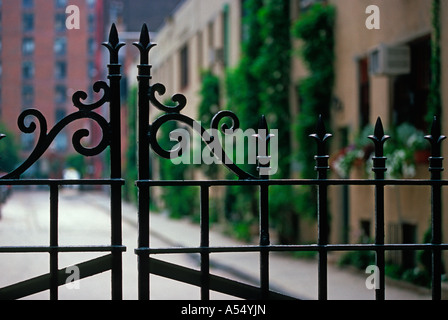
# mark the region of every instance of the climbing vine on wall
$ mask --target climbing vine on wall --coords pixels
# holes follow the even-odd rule
[[[325,121],[328,120],[332,95],[332,91],[334,80],[334,32],[335,8],[330,5],[318,3],[312,6],[307,12],[301,15],[293,27],[293,34],[302,41],[299,53],[309,71],[309,76],[301,80],[298,87],[300,99],[300,103],[296,129],[296,135],[299,146],[298,158],[302,178],[310,179],[315,177],[314,166],[314,157],[316,149],[315,142],[309,139],[309,134],[314,132],[317,118],[321,113]],[[307,192],[303,192],[301,197],[297,199],[300,211],[312,215],[316,212],[315,208],[309,206],[310,203],[316,203],[310,199],[315,195],[310,188]]]
[[[290,16],[290,1],[278,0],[247,0],[244,4],[244,40],[241,61],[236,68],[227,72],[226,87],[226,95],[229,109],[236,111],[239,116],[242,128],[257,128],[260,116],[265,115],[270,129],[278,129],[278,169],[275,178],[290,178],[291,148],[291,122],[289,96],[291,51]],[[295,237],[296,230],[294,221],[297,217],[292,188],[279,186],[272,189],[270,201],[270,210],[273,221],[280,235],[287,241]],[[246,187],[244,192],[238,191],[232,195],[233,203],[238,204],[245,202],[241,207],[247,212],[247,207],[251,207],[254,211],[251,216],[256,216],[256,202],[240,201],[236,198],[256,199],[256,190],[250,190]],[[254,166],[251,167],[245,170],[255,170]],[[257,175],[256,171],[252,173]]]
[[[433,0],[432,5],[432,28],[433,36],[432,34],[431,53],[431,75],[430,90],[428,100],[428,111],[425,119],[429,126],[432,122],[434,115],[440,116],[442,109],[442,104],[440,88],[441,88],[441,60],[440,56],[441,52],[440,39],[441,35],[440,24],[440,4],[441,6],[440,0]]]

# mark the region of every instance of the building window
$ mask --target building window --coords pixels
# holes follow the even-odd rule
[[[230,41],[230,17],[229,10],[230,10],[228,5],[225,5],[222,16],[223,44],[223,60],[224,66],[228,66],[229,61]]]
[[[22,0],[22,4],[23,8],[33,8],[34,6],[34,1],[32,0]]]
[[[27,151],[32,150],[32,149],[34,145],[34,135],[32,134],[26,133],[22,133],[20,137],[22,150]],[[29,127],[31,124],[33,120],[29,117],[28,117],[24,119],[24,122],[25,126]]]
[[[30,13],[24,13],[22,17],[22,23],[23,31],[26,32],[30,32],[34,30],[34,14]]]
[[[34,75],[34,63],[31,61],[24,61],[22,65],[22,75],[23,79],[33,79]]]
[[[54,74],[56,79],[65,79],[67,75],[67,63],[64,61],[56,61],[55,63],[55,67]]]
[[[88,48],[88,53],[89,55],[93,55],[95,53],[96,49],[96,44],[95,39],[91,38],[89,38],[88,41],[87,46],[88,46],[87,50]]]
[[[56,37],[54,43],[54,53],[57,55],[64,55],[66,54],[67,46],[67,41],[66,37]]]
[[[67,6],[67,0],[55,0],[55,7],[58,8],[64,8],[64,10]]]
[[[61,152],[66,151],[68,147],[68,143],[66,142],[68,141],[66,132],[60,132],[56,137],[54,141],[54,146],[55,150]],[[66,115],[66,111],[63,109],[59,108],[55,110],[55,119],[56,123],[57,123],[63,119]]]
[[[66,88],[64,85],[56,85],[55,90],[55,102],[61,104],[61,103],[65,103],[67,99]]]
[[[94,79],[96,77],[97,73],[96,66],[95,68],[95,63],[93,61],[89,61],[88,64],[88,76],[92,79]]]
[[[35,43],[33,38],[24,38],[22,42],[22,51],[23,55],[31,55],[34,53],[35,47]]]
[[[409,44],[411,55],[411,70],[410,74],[397,76],[394,81],[394,91],[393,95],[394,109],[394,121],[396,125],[406,122],[410,123],[420,130],[427,130],[425,120],[425,116],[428,109],[427,100],[428,100],[430,81],[430,75],[431,45],[430,36],[417,40]]]
[[[34,87],[30,85],[24,85],[22,88],[22,102],[24,105],[28,105],[33,104],[34,100]]]
[[[368,220],[362,220],[360,221],[361,241],[364,243],[368,243],[371,237],[371,222]]]
[[[300,9],[302,12],[306,12],[313,4],[321,2],[323,2],[326,0],[300,0]]]
[[[21,144],[22,148],[24,151],[28,151],[32,150],[34,143],[34,138],[32,134],[21,133]]]
[[[87,4],[89,8],[94,8],[96,4],[96,0],[87,0]]]
[[[54,27],[56,32],[64,32],[66,29],[66,14],[62,13],[58,13],[56,14],[55,15],[55,20]]]
[[[91,13],[88,16],[88,28],[90,32],[94,32],[95,30],[95,29],[96,23],[95,25],[96,19],[95,14]]]
[[[181,74],[180,78],[181,82],[180,85],[182,89],[186,88],[188,86],[189,82],[189,61],[188,46],[186,45],[181,49],[180,54],[180,62]]]
[[[197,59],[199,68],[201,68],[202,70],[203,64],[203,34],[200,30],[197,35]]]
[[[359,101],[360,127],[362,128],[369,124],[370,112],[370,91],[369,74],[368,59],[364,58],[359,60],[358,64],[359,76]]]

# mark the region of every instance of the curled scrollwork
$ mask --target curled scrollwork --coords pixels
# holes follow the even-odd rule
[[[41,157],[62,130],[72,122],[82,119],[89,119],[97,123],[101,129],[102,133],[101,141],[95,147],[86,147],[82,144],[82,140],[91,134],[88,129],[80,129],[75,132],[72,137],[72,143],[75,150],[83,156],[94,156],[103,152],[110,143],[110,130],[108,121],[101,115],[91,111],[102,105],[108,98],[108,86],[103,82],[97,82],[94,86],[94,90],[98,92],[103,89],[104,95],[98,102],[88,105],[83,104],[79,100],[88,97],[85,93],[80,91],[74,94],[73,101],[78,101],[74,105],[80,110],[69,115],[62,119],[49,131],[46,119],[42,113],[36,109],[28,109],[23,111],[18,118],[18,126],[21,131],[26,134],[32,134],[39,128],[37,140],[34,148],[31,153],[25,161],[13,171],[2,177],[5,179],[17,179]]]
[[[159,95],[164,95],[166,91],[166,87],[164,85],[160,83],[155,83],[157,84],[152,85],[149,90],[149,98],[152,104],[160,110],[171,113],[179,113],[186,105],[187,101],[184,95],[180,94],[175,94],[171,99],[173,102],[178,103],[174,106],[169,106],[165,105],[158,101],[155,95],[156,91]]]
[[[78,91],[73,94],[72,99],[74,106],[83,111],[91,111],[101,106],[109,100],[110,88],[106,82],[102,81],[98,81],[94,83],[93,88],[94,92],[99,93],[101,89],[103,91],[103,95],[97,102],[90,104],[84,104],[81,100],[87,99],[87,93],[83,91]]]
[[[219,112],[212,118],[211,123],[210,125],[211,129],[218,130],[219,123],[225,118],[230,118],[232,122],[232,126],[230,128],[227,123],[223,123],[221,127],[221,132],[224,134],[229,134],[229,130],[231,132],[236,130],[239,129],[239,120],[237,116],[233,112],[226,110],[224,110]]]
[[[159,156],[170,160],[173,156],[180,156],[182,152],[179,145],[178,147],[170,150],[166,150],[161,146],[157,140],[157,133],[161,126],[169,121],[175,121],[183,123],[193,129],[202,139],[221,163],[234,173],[241,179],[256,179],[256,178],[239,167],[228,157],[219,141],[219,137],[217,135],[220,121],[227,117],[232,120],[232,125],[230,128],[225,122],[221,127],[221,131],[225,134],[231,134],[226,130],[235,130],[239,128],[239,121],[236,115],[230,111],[220,111],[212,119],[210,127],[211,130],[206,130],[200,123],[185,115],[178,113],[167,113],[157,118],[151,125],[149,131],[149,141],[152,148]],[[181,139],[180,135],[177,139]]]

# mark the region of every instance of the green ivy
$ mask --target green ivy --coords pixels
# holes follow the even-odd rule
[[[199,93],[201,98],[198,108],[198,118],[202,126],[206,128],[211,124],[212,117],[220,110],[220,96],[221,92],[220,85],[220,81],[219,77],[215,75],[210,70],[206,70],[202,72],[202,81],[201,88]],[[217,165],[207,165],[203,164],[205,165],[201,165],[201,170],[208,176],[213,179],[217,178],[218,171],[219,169]]]
[[[293,27],[293,35],[303,42],[299,53],[309,71],[309,76],[300,81],[298,88],[300,100],[299,114],[296,123],[296,135],[299,146],[298,157],[302,178],[310,179],[315,177],[314,166],[314,156],[316,152],[315,141],[309,138],[310,134],[314,133],[318,117],[321,113],[324,120],[328,123],[334,78],[334,34],[335,8],[330,5],[316,3],[305,13],[301,15]],[[300,211],[307,216],[315,216],[316,211],[315,202],[315,191],[308,187],[297,200]]]
[[[440,23],[441,25],[440,16],[440,0],[433,0],[432,5],[432,26],[433,32],[431,48],[431,75],[430,90],[428,100],[428,110],[426,118],[426,122],[430,125],[432,122],[434,115],[441,116],[442,106],[441,91],[440,93],[441,85],[441,47],[440,40],[441,34]]]
[[[261,25],[260,34],[263,42],[253,66],[256,77],[259,83],[259,87],[258,96],[261,103],[260,108],[261,114],[265,115],[267,119],[269,128],[274,129],[278,129],[278,146],[279,160],[277,177],[284,178],[290,178],[290,162],[291,148],[290,129],[291,123],[289,103],[289,91],[291,59],[290,10],[289,1],[277,0],[265,0],[261,8],[258,13],[259,24]]]
[[[8,130],[6,126],[2,123],[0,123],[0,133],[6,135],[0,142],[0,172],[7,173],[15,169],[19,161],[19,156],[17,151],[19,148],[16,141],[16,138],[13,133]]]
[[[198,213],[199,209],[198,196],[199,196],[197,187],[185,186],[167,186],[162,188],[162,198],[165,208],[170,216],[173,218],[192,217]],[[188,179],[189,170],[190,165],[181,163],[179,164],[173,164],[171,160],[159,157],[160,173],[160,178],[163,180],[183,180]],[[160,137],[158,140],[162,149],[169,150],[175,142],[170,141],[169,133],[178,128],[176,122],[172,121],[168,121],[159,129]]]
[[[263,40],[259,32],[261,25],[258,16],[258,12],[263,6],[263,0],[246,0],[243,9],[245,13],[243,23],[245,32],[245,36],[243,40],[241,58],[237,66],[233,69],[226,70],[226,76],[225,81],[227,109],[231,110],[236,113],[240,121],[240,127],[244,130],[250,128],[256,129],[259,121],[261,102],[259,95],[261,89],[259,80],[254,70],[254,62],[260,54],[260,51],[263,44]],[[226,189],[225,200],[225,218],[234,225],[238,225],[238,230],[243,230],[242,225],[246,225],[248,229],[258,215],[257,198],[257,189],[253,186],[234,186]],[[254,165],[240,165],[244,170],[254,175],[258,174]],[[234,175],[230,172],[227,177],[231,179]]]
[[[128,95],[127,108],[128,111],[127,118],[128,135],[127,140],[127,147],[125,155],[126,160],[125,164],[124,177],[125,181],[124,196],[127,200],[135,203],[137,200],[137,189],[135,186],[135,182],[138,178],[137,155],[137,135],[136,130],[137,126],[136,122],[137,102],[138,91],[137,86],[133,86],[130,90],[130,94]]]
[[[250,128],[257,129],[261,115],[265,115],[270,129],[277,129],[278,148],[279,160],[277,173],[272,178],[290,178],[291,150],[291,119],[290,114],[289,91],[291,72],[291,61],[290,6],[289,1],[277,0],[249,0],[244,2],[244,41],[242,47],[242,54],[240,62],[235,69],[227,71],[226,82],[226,96],[229,108],[237,113],[243,129]],[[270,193],[270,209],[273,225],[279,232],[282,239],[286,242],[295,239],[297,235],[296,224],[298,218],[294,199],[293,188],[285,186],[275,186]],[[256,217],[258,213],[257,196],[257,188],[240,187],[234,189],[226,196],[234,200],[227,207],[226,215],[251,222],[251,217]],[[254,165],[243,167],[254,175],[258,174]]]
[[[201,101],[200,101],[198,109],[198,117],[202,124],[206,126],[209,125],[214,114],[218,112],[220,108],[220,81],[219,77],[215,75],[209,70],[202,71],[202,82],[200,92]]]

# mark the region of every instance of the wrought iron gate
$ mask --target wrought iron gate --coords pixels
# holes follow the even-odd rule
[[[121,77],[118,51],[124,44],[119,42],[116,27],[112,26],[109,41],[103,44],[110,52],[109,72],[108,76],[109,82],[99,81],[94,84],[93,88],[96,93],[102,92],[102,96],[97,102],[90,104],[82,103],[87,97],[86,92],[78,91],[72,97],[74,107],[78,109],[61,120],[48,132],[46,117],[37,109],[29,109],[22,112],[18,119],[18,126],[23,133],[32,134],[39,128],[36,145],[30,155],[18,168],[7,174],[0,179],[0,185],[28,185],[48,186],[50,193],[50,225],[49,246],[0,246],[0,253],[49,253],[50,258],[49,273],[44,275],[5,287],[0,289],[0,299],[16,299],[50,289],[50,299],[58,299],[58,287],[65,283],[67,268],[59,269],[58,262],[59,253],[66,252],[109,252],[107,255],[76,265],[79,270],[80,279],[111,270],[111,295],[113,299],[122,299],[122,253],[127,249],[122,244],[122,186],[125,182],[121,177],[121,146],[120,81]],[[110,202],[111,240],[109,245],[85,246],[60,246],[58,239],[58,216],[59,187],[69,185],[98,185],[110,188]],[[72,138],[73,147],[80,154],[87,157],[101,154],[108,148],[110,155],[110,179],[75,180],[53,179],[21,179],[22,175],[41,157],[62,130],[69,124],[82,119],[89,119],[95,122],[101,129],[102,138],[96,147],[87,148],[81,144],[82,139],[90,134],[89,130],[81,129],[75,132]],[[97,112],[105,103],[109,103],[109,122],[105,119],[103,115]],[[31,117],[34,121],[30,123],[25,122]]]
[[[193,119],[181,113],[187,102],[183,95],[177,94],[171,97],[176,106],[167,106],[160,102],[156,96],[165,94],[165,87],[158,83],[151,85],[151,66],[149,62],[149,52],[155,45],[150,40],[148,29],[144,24],[139,42],[133,44],[140,50],[140,62],[138,67],[138,179],[135,184],[138,189],[138,243],[135,251],[138,261],[138,299],[145,300],[150,298],[150,273],[200,287],[202,299],[209,300],[211,290],[247,299],[293,299],[270,290],[269,261],[270,252],[314,251],[318,253],[318,299],[327,300],[327,256],[329,251],[373,251],[376,255],[376,264],[379,269],[380,283],[376,293],[376,299],[385,300],[385,251],[426,249],[432,251],[432,290],[434,299],[441,299],[442,250],[448,249],[448,244],[442,242],[442,224],[441,219],[442,189],[448,182],[440,178],[443,170],[440,144],[445,138],[440,132],[439,121],[435,119],[430,135],[426,136],[432,148],[429,163],[430,179],[422,180],[385,179],[386,161],[382,146],[389,137],[384,134],[381,119],[377,121],[373,135],[369,136],[375,147],[373,162],[374,179],[359,180],[327,178],[329,156],[325,146],[331,134],[327,133],[321,118],[317,119],[316,133],[311,135],[317,145],[316,165],[317,179],[269,179],[268,175],[253,176],[233,163],[224,152],[214,153],[239,180],[196,180],[158,181],[150,179],[150,148],[158,155],[164,158],[170,158],[172,152],[162,148],[157,139],[157,134],[161,126],[168,121],[177,121],[197,131],[207,145],[217,141],[215,134],[222,119],[230,119],[235,130],[240,126],[237,116],[230,111],[220,111],[213,117],[210,126],[214,130],[210,132]],[[0,185],[45,185],[50,187],[50,245],[43,247],[0,247],[0,253],[48,252],[50,256],[50,272],[43,276],[0,289],[0,299],[15,299],[50,288],[52,300],[58,298],[58,286],[63,283],[61,275],[65,270],[58,269],[58,252],[90,251],[109,252],[106,256],[78,265],[82,276],[88,276],[112,269],[112,299],[122,299],[122,253],[127,249],[122,245],[121,222],[121,188],[125,181],[121,178],[120,139],[120,66],[117,53],[124,44],[119,41],[117,30],[113,24],[108,42],[103,44],[108,48],[110,55],[108,83],[101,81],[94,84],[94,91],[103,93],[102,98],[95,103],[87,105],[81,102],[88,94],[79,91],[73,95],[73,103],[78,110],[60,121],[48,132],[45,118],[37,109],[26,110],[19,117],[19,128],[27,134],[36,131],[36,123],[26,126],[24,119],[30,115],[37,120],[40,130],[36,147],[27,160],[17,169],[0,179]],[[83,118],[91,119],[101,126],[103,138],[95,148],[87,149],[81,145],[81,139],[89,134],[84,128],[73,135],[73,145],[77,152],[87,157],[102,153],[109,147],[111,163],[110,179],[94,180],[28,180],[19,178],[44,152],[62,129],[70,123]],[[58,245],[58,187],[72,184],[109,186],[111,191],[111,245],[93,246],[66,247]],[[197,247],[153,248],[150,242],[150,189],[157,186],[197,186],[200,190],[200,242]],[[209,226],[210,188],[214,186],[236,186],[258,186],[259,198],[259,245],[210,247],[209,238]],[[299,186],[304,185],[316,186],[318,198],[318,238],[316,244],[302,245],[271,245],[269,231],[269,188],[275,185]],[[432,194],[432,242],[419,244],[385,244],[384,239],[384,188],[391,185],[431,186]],[[335,185],[369,185],[375,187],[375,242],[371,244],[329,244],[328,235],[327,188]],[[228,252],[259,252],[259,265],[260,287],[253,286],[210,274],[210,255]],[[201,256],[201,270],[195,270],[156,259],[152,256],[177,253],[195,253]],[[258,168],[269,168],[269,156],[266,154],[258,154]],[[109,103],[109,122],[95,110],[105,103]],[[150,124],[150,103],[164,113]],[[261,116],[260,129],[268,130],[265,118]],[[269,136],[256,136],[268,145]]]

